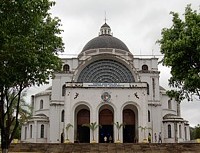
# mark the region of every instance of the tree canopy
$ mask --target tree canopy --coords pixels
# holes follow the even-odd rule
[[[200,124],[196,124],[198,125],[194,127],[190,127],[190,130],[191,140],[198,139],[200,138]]]
[[[187,5],[185,9],[184,17],[182,20],[178,13],[172,12],[171,13],[173,17],[172,22],[173,23],[171,27],[162,29],[162,33],[161,34],[162,38],[158,42],[161,47],[161,53],[164,54],[164,58],[162,60],[163,65],[171,67],[171,77],[169,80],[169,86],[177,88],[180,90],[178,92],[181,96],[190,100],[192,95],[198,95],[200,99],[200,14],[195,10],[191,10],[191,5]]]
[[[61,66],[61,62],[57,55],[57,53],[64,50],[62,39],[60,35],[62,31],[60,28],[60,20],[56,17],[53,19],[48,11],[56,3],[49,0],[36,0],[32,1],[28,0],[1,0],[0,3],[0,69],[0,124],[2,141],[1,145],[3,150],[7,150],[12,140],[18,125],[18,118],[21,94],[24,89],[33,85],[40,85],[46,83],[52,74],[56,71],[60,70]],[[16,111],[15,116],[13,116],[12,110],[15,105]],[[12,130],[11,128],[12,124],[16,124]],[[17,105],[13,104],[17,98]],[[15,94],[11,97],[9,97],[10,93]]]

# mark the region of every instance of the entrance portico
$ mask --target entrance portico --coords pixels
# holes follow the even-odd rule
[[[74,108],[74,122],[70,123],[74,125],[74,133],[69,133],[71,140],[77,141],[81,143],[87,143],[92,141],[92,131],[87,127],[81,125],[86,124],[95,123],[101,126],[94,130],[94,135],[95,141],[101,143],[105,143],[104,137],[106,137],[108,142],[112,143],[118,141],[118,130],[114,123],[118,122],[120,124],[125,124],[119,130],[119,138],[120,142],[133,143],[138,141],[139,137],[138,126],[139,126],[138,109],[136,106],[136,103],[139,107],[141,105],[145,105],[146,96],[136,95],[140,98],[135,97],[135,93],[145,92],[145,83],[137,84],[137,88],[133,83],[131,87],[126,84],[118,84],[119,87],[112,87],[108,88],[104,87],[90,87],[89,85],[83,84],[81,87],[79,82],[79,86],[75,85],[71,86],[72,84],[66,88],[66,101],[71,101],[71,108],[68,106],[66,112],[70,111]],[[73,97],[78,93],[78,98]],[[124,85],[123,90],[118,90],[122,88],[122,85]],[[80,102],[79,99],[84,100],[84,105],[81,100]],[[69,117],[68,122],[73,120]],[[141,115],[146,113],[140,112]],[[91,104],[88,108],[87,104]]]

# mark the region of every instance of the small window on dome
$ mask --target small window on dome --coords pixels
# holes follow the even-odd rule
[[[67,64],[66,63],[63,67],[63,71],[65,72],[69,72],[70,66]]]
[[[148,71],[148,66],[146,65],[142,65],[142,70],[147,71]]]

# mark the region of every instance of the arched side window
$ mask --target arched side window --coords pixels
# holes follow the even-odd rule
[[[66,89],[64,84],[62,87],[62,96],[65,96]]]
[[[171,100],[168,100],[168,109],[172,109],[172,107]]]
[[[64,118],[65,112],[66,111],[62,110],[61,115],[61,122],[64,122]]]
[[[182,138],[182,134],[181,125],[179,125],[179,138]]]
[[[171,125],[169,123],[168,128],[168,138],[169,138],[173,137],[171,135]]]
[[[153,94],[154,99],[155,97],[155,80],[156,79],[152,78],[152,84]]]
[[[148,109],[148,122],[152,121],[150,119],[150,111]]]
[[[30,138],[32,138],[32,125],[30,125]]]
[[[187,129],[188,128],[184,127],[185,136],[185,140],[187,140]]]
[[[147,95],[149,95],[149,84],[147,82]]]
[[[41,128],[40,138],[44,138],[44,125],[42,123]]]
[[[40,100],[40,109],[43,109],[43,100]]]
[[[67,64],[66,63],[63,67],[63,71],[65,72],[69,72],[70,68],[71,67]]]
[[[143,66],[142,64],[142,70],[144,71],[148,71],[148,67],[145,63]]]
[[[24,137],[26,141],[27,138],[27,127],[25,127],[25,134]]]

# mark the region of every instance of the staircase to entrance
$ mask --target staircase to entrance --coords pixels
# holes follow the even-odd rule
[[[17,144],[12,144],[9,150],[9,153],[39,153],[200,153],[200,143],[181,143],[177,144],[171,143],[172,144],[165,143],[161,144],[151,143],[152,144],[144,143],[139,143],[135,144],[127,143],[121,143],[117,144],[113,143],[93,143],[95,144],[89,143],[83,143],[77,144],[79,143],[67,144],[63,144],[43,143],[19,143]]]

